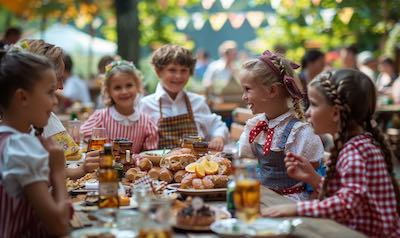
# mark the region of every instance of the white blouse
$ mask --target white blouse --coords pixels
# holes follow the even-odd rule
[[[309,123],[303,122],[296,122],[294,125],[288,137],[285,148],[285,153],[290,152],[300,155],[314,162],[322,159],[324,150],[320,137],[314,133],[312,128]],[[247,121],[243,132],[239,140],[239,156],[241,157],[256,158],[252,151],[249,142],[249,136],[251,129],[255,127],[260,120],[267,120],[269,128],[275,128],[271,148],[272,151],[282,151],[277,147],[282,137],[282,135],[287,124],[294,116],[294,110],[289,110],[289,111],[272,120],[268,120],[265,114],[259,114]],[[255,142],[261,145],[265,145],[266,136],[266,132],[262,132],[256,137]]]
[[[44,127],[43,136],[43,137],[48,138],[52,136],[61,132],[66,131],[66,130],[62,123],[56,115],[55,113],[51,112],[47,125]]]
[[[221,119],[221,117],[211,112],[204,97],[194,93],[186,92],[190,102],[194,116],[195,121],[199,135],[209,140],[217,136],[222,136],[227,143],[230,134],[229,133],[227,126]],[[169,117],[176,116],[188,113],[183,91],[179,92],[175,100],[172,99],[159,83],[158,83],[155,93],[144,97],[141,103],[142,111],[150,116],[157,124],[160,118],[159,101],[160,97],[162,101],[162,109],[163,117]]]
[[[3,150],[0,157],[1,163],[1,183],[9,195],[16,197],[21,195],[23,187],[32,183],[40,181],[44,181],[48,182],[49,176],[49,170],[48,159],[49,155],[37,137],[24,133],[22,133],[10,127],[1,124],[0,129],[0,133],[6,132],[13,133],[5,139],[3,146]]]

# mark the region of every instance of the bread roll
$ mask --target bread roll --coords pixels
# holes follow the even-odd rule
[[[138,172],[138,169],[136,168],[130,168],[130,169],[126,171],[125,175],[126,179],[127,179],[132,182],[133,181],[135,180],[135,177]]]
[[[181,170],[177,171],[174,175],[174,180],[176,183],[180,183],[181,182],[183,178],[186,173],[186,171],[184,170]]]
[[[161,168],[160,170],[160,174],[159,179],[162,181],[166,181],[164,182],[171,183],[173,180],[173,174],[169,170],[165,168]]]
[[[152,162],[147,158],[143,158],[138,162],[138,166],[141,170],[145,171],[149,171],[153,166]]]
[[[155,180],[158,180],[160,175],[160,167],[154,167],[148,171],[148,173],[149,177]]]

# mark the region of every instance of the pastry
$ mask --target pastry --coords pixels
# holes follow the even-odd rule
[[[118,198],[119,202],[119,206],[129,206],[130,204],[130,199],[129,197],[124,195],[120,195]]]
[[[181,182],[183,178],[186,173],[186,171],[184,170],[181,170],[177,171],[174,175],[174,180],[176,183],[180,183]]]
[[[164,182],[171,183],[173,180],[173,174],[169,170],[165,168],[161,168],[160,170],[160,174],[159,179],[162,181],[166,181]]]
[[[215,211],[211,210],[209,206],[205,205],[203,201],[199,198],[193,198],[191,204],[179,211],[177,217],[177,224],[184,226],[208,226],[215,221]]]
[[[153,166],[159,166],[161,158],[163,157],[157,154],[149,153],[145,153],[144,152],[143,157],[148,159],[152,162]]]
[[[135,181],[147,175],[148,174],[144,171],[138,171],[134,178],[134,182]]]
[[[161,159],[160,163],[160,167],[166,168],[171,170],[172,171],[176,171],[185,169],[186,166],[191,163],[196,161],[197,157],[192,154],[179,154],[177,155],[170,155]]]
[[[127,170],[125,174],[126,179],[127,179],[132,182],[133,181],[134,181],[137,174],[139,170],[136,168],[131,168]]]
[[[202,182],[204,189],[212,189],[214,188],[214,184],[212,178],[211,178],[208,176],[207,176],[203,178],[202,181]]]
[[[214,184],[214,188],[226,188],[227,186],[228,180],[228,176],[226,175],[210,175],[212,176],[212,180]]]
[[[160,167],[154,167],[148,171],[148,176],[153,179],[156,180],[158,180],[160,175]]]
[[[192,187],[195,189],[204,189],[204,185],[203,184],[202,179],[198,178],[194,178],[192,181]]]
[[[143,159],[139,160],[138,165],[139,168],[144,171],[149,171],[153,166],[152,162],[147,158],[141,158]]]
[[[194,173],[186,173],[182,179],[181,183],[180,188],[184,189],[191,188],[192,186],[192,180],[197,177],[196,176]]]

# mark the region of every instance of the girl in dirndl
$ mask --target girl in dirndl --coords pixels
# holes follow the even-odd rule
[[[159,137],[159,149],[179,147],[181,138],[186,135],[194,135],[203,137],[209,141],[209,149],[221,151],[228,138],[228,129],[220,117],[212,113],[209,108],[204,97],[194,93],[186,92],[183,90],[193,72],[196,61],[189,50],[177,45],[165,45],[154,52],[152,59],[152,63],[159,78],[160,82],[157,86],[155,93],[147,96],[142,101],[142,110],[151,116],[154,121],[158,123]]]
[[[315,135],[310,125],[303,120],[303,112],[300,105],[303,96],[295,82],[293,69],[299,67],[293,63],[286,60],[283,56],[266,51],[259,57],[245,62],[239,75],[240,82],[244,90],[243,99],[256,116],[248,120],[239,141],[239,157],[258,158],[259,166],[258,174],[261,184],[283,195],[295,200],[305,200],[309,198],[309,194],[306,190],[303,182],[289,177],[286,171],[284,160],[287,152],[294,152],[302,155],[318,167],[323,155],[323,146],[319,137]]]

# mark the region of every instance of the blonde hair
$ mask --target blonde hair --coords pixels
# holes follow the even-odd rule
[[[304,113],[301,104],[300,100],[291,97],[290,93],[288,91],[285,87],[283,83],[281,78],[277,76],[271,68],[265,62],[258,58],[254,59],[251,59],[245,62],[242,66],[242,68],[249,72],[253,77],[253,79],[257,80],[262,84],[266,86],[270,86],[274,84],[279,84],[285,93],[285,97],[292,98],[293,108],[296,114],[296,118],[300,120],[304,121]],[[292,67],[290,62],[280,55],[276,55],[276,57],[269,60],[274,64],[274,66],[278,69],[284,74],[290,76],[294,78],[294,71]]]
[[[31,53],[38,55],[44,56],[51,61],[54,66],[56,71],[62,74],[64,72],[59,72],[62,67],[64,64],[63,60],[64,54],[63,49],[52,44],[46,43],[46,42],[42,40],[32,39],[25,39],[19,42],[19,44],[26,50]]]
[[[102,85],[102,93],[104,97],[104,104],[108,107],[116,104],[109,94],[108,91],[110,87],[110,82],[112,77],[119,73],[124,73],[130,75],[133,79],[136,88],[138,92],[139,93],[143,93],[144,91],[142,83],[143,77],[142,73],[135,67],[127,64],[114,64],[117,62],[121,62],[119,61],[113,61],[113,62],[107,65],[106,68],[110,66],[110,69],[106,71],[106,75],[103,75],[104,79]]]

